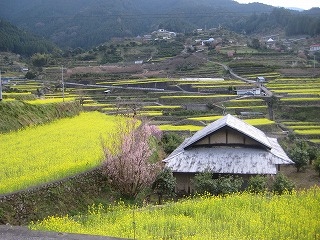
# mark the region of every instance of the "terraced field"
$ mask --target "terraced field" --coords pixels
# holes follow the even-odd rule
[[[263,118],[269,115],[267,102],[263,99],[258,97],[240,98],[234,94],[234,89],[252,88],[254,86],[238,80],[225,80],[221,78],[199,78],[185,77],[183,78],[157,78],[110,80],[97,80],[96,88],[87,86],[66,88],[65,95],[65,101],[81,100],[84,108],[88,110],[99,110],[108,114],[116,114],[135,115],[154,120],[164,130],[171,130],[176,131],[180,130],[191,131],[199,130],[199,124],[193,125],[192,121],[207,123],[214,121],[217,117],[227,113],[238,115],[242,115],[246,118]],[[262,75],[269,81],[264,85],[280,98],[279,106],[286,106],[298,109],[302,106],[309,107],[320,105],[320,78],[282,78],[279,73],[272,71],[263,65],[257,64],[250,66],[237,64],[231,68],[243,76],[252,79]],[[32,93],[36,93],[36,88],[45,86],[31,80],[24,80],[11,87],[17,87],[21,91],[27,91],[22,93],[4,93],[5,98],[27,100],[33,104],[50,103],[63,101],[61,89],[45,93],[44,100],[37,100]],[[287,129],[316,143],[320,139],[320,135],[315,128],[307,127],[303,129]],[[150,88],[159,88],[165,90],[157,92],[133,90],[129,87]],[[197,105],[206,112],[190,112],[189,107],[195,105],[191,109],[197,110]],[[119,87],[123,89],[110,89],[109,93],[105,93],[106,86]],[[208,69],[216,66],[213,62],[204,67]],[[174,121],[181,121],[186,120],[183,124]]]

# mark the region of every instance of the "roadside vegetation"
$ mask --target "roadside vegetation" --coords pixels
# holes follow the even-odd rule
[[[36,223],[32,223],[29,227],[34,230],[80,233],[128,238],[145,239],[268,239],[316,239],[320,237],[320,231],[318,220],[320,216],[318,209],[320,198],[320,191],[317,186],[308,190],[296,192],[287,192],[282,195],[275,195],[270,193],[254,194],[247,193],[218,196],[205,195],[176,202],[169,202],[162,206],[148,206],[140,208],[133,206],[127,206],[120,202],[115,206],[94,205],[89,207],[87,214],[80,216],[52,216]]]

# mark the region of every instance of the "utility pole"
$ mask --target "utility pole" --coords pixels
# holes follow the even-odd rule
[[[63,65],[61,70],[62,78],[62,91],[63,103],[64,101],[65,96],[64,91],[64,77],[63,73],[64,75],[64,70]]]
[[[314,55],[314,62],[313,60],[314,66],[314,70],[315,68],[315,63],[316,65],[315,57],[315,53]]]
[[[2,101],[2,85],[1,72],[1,68],[0,70],[0,101]]]

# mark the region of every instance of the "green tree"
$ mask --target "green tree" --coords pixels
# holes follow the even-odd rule
[[[297,172],[301,172],[300,171],[305,169],[308,163],[309,159],[308,149],[306,143],[302,141],[300,141],[292,147],[289,153],[291,159],[294,161]]]
[[[320,155],[318,155],[318,157],[314,160],[313,164],[316,171],[318,172],[320,178]]]
[[[170,154],[171,153],[183,142],[183,138],[179,135],[175,133],[168,133],[164,134],[161,141],[162,141],[163,147],[166,154]]]
[[[36,78],[37,75],[33,72],[32,71],[28,71],[25,75],[25,78],[29,79],[33,79]]]
[[[255,49],[260,49],[261,46],[260,43],[259,39],[255,38],[253,39],[252,40],[250,46]]]
[[[155,180],[152,185],[152,190],[155,191],[158,196],[158,203],[161,204],[162,204],[162,199],[164,195],[168,195],[169,197],[174,196],[174,191],[176,183],[176,180],[172,172],[169,168],[164,168],[157,176]]]
[[[46,65],[49,59],[49,55],[47,54],[43,54],[38,53],[34,54],[31,58],[32,63],[35,67],[39,67],[40,68]]]
[[[307,150],[309,159],[309,164],[312,164],[313,161],[317,159],[320,155],[319,149],[316,147],[309,146]]]

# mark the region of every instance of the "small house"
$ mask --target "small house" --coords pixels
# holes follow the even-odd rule
[[[261,93],[261,92],[260,88],[256,88],[252,89],[242,89],[236,90],[237,95],[251,95],[253,96],[262,94]]]
[[[256,82],[261,82],[259,83],[263,82],[266,82],[266,79],[264,77],[260,76],[259,75],[256,79]]]
[[[264,132],[229,114],[212,123],[197,132],[191,137],[187,139],[163,161],[167,167],[171,169],[176,180],[176,192],[194,193],[194,188],[192,180],[196,174],[204,171],[209,170],[218,176],[222,174],[241,176],[245,180],[254,175],[272,175],[276,174],[280,165],[293,164],[292,160],[288,157],[275,138],[270,138],[266,136]]]
[[[315,51],[319,51],[320,49],[320,44],[315,44],[310,46],[310,51],[314,52]]]
[[[203,46],[207,44],[210,44],[214,42],[214,38],[210,38],[206,40],[202,40],[202,44]]]

